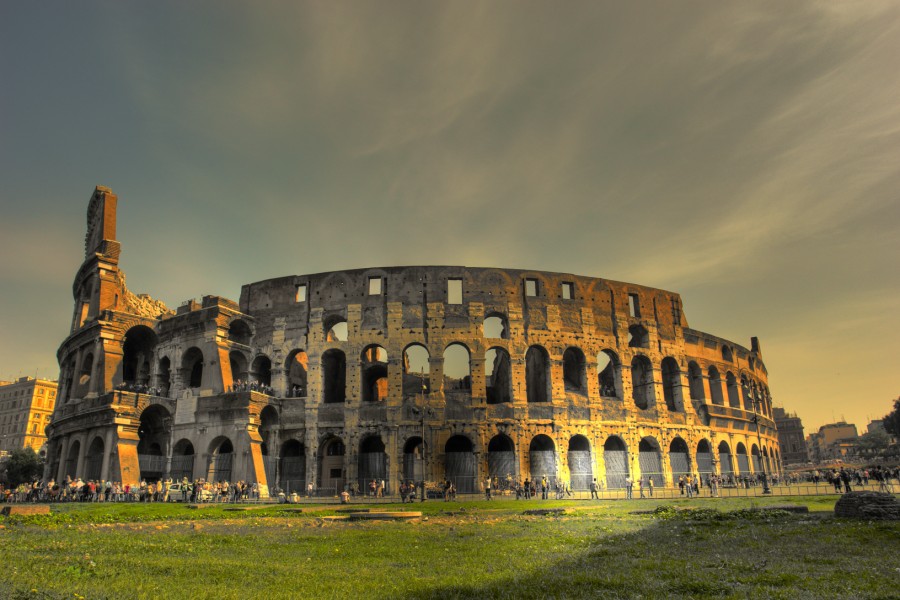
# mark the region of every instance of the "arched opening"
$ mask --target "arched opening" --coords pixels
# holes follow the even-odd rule
[[[712,474],[714,474],[714,465],[710,442],[704,439],[699,442],[697,446],[696,456],[698,472],[700,476],[705,478],[707,482]]]
[[[744,410],[749,411],[753,411],[753,404],[751,396],[750,385],[746,375],[741,375],[741,394],[743,402],[743,406]]]
[[[421,482],[425,480],[424,446],[421,437],[415,436],[408,439],[404,446],[404,451],[403,476],[406,481]]]
[[[345,402],[346,394],[346,358],[343,351],[335,349],[331,349],[322,354],[323,392],[323,403],[341,403]]]
[[[247,383],[249,374],[248,369],[248,361],[242,352],[234,350],[229,353],[229,361],[232,378],[232,390],[237,391],[243,389],[243,385]]]
[[[532,403],[544,403],[549,401],[550,394],[549,383],[549,356],[546,350],[539,346],[530,346],[527,351],[525,356],[526,366],[526,386],[527,402]]]
[[[459,493],[476,493],[476,467],[473,442],[467,437],[460,435],[454,435],[448,439],[445,445],[445,471],[447,479],[453,483]]]
[[[681,374],[677,363],[673,357],[665,357],[661,364],[661,373],[663,386],[664,398],[668,410],[674,412],[683,406],[681,382]]]
[[[495,404],[511,402],[512,395],[511,367],[509,354],[503,348],[490,348],[485,355],[485,368],[486,400],[488,404]]]
[[[264,407],[260,413],[260,424],[258,430],[259,434],[263,441],[262,446],[262,456],[267,485],[271,487],[275,487],[278,476],[278,468],[279,458],[270,454],[269,448],[276,448],[279,425],[279,417],[278,412],[273,406],[269,405]]]
[[[539,434],[531,440],[529,448],[530,472],[533,481],[540,482],[544,476],[547,478],[548,483],[552,485],[556,478],[557,474],[557,467],[555,445],[552,439],[545,435]]]
[[[201,388],[203,379],[203,364],[204,360],[202,352],[197,347],[190,347],[184,354],[182,360],[182,380],[186,383],[188,388]]]
[[[388,493],[389,486],[387,464],[387,456],[385,452],[385,446],[379,435],[374,435],[364,438],[360,445],[358,460],[358,481],[359,489],[369,491],[372,480],[376,481],[376,488],[383,480],[384,484],[384,494]]]
[[[484,319],[483,326],[483,336],[488,339],[509,339],[508,328],[505,317],[498,313],[492,313]]]
[[[496,479],[501,482],[511,483],[518,480],[518,464],[513,441],[509,437],[504,434],[498,434],[491,439],[488,445],[488,465],[489,475],[492,479]]]
[[[647,436],[641,440],[639,446],[639,461],[641,472],[641,476],[644,482],[648,482],[652,476],[654,486],[655,485],[661,486],[665,485],[665,480],[662,467],[661,454],[658,442],[652,437]]]
[[[285,442],[281,447],[280,462],[280,475],[278,486],[284,490],[286,494],[290,494],[294,492],[303,493],[306,485],[306,456],[304,444],[294,438]]]
[[[333,315],[325,319],[324,323],[324,327],[326,334],[326,341],[331,342],[344,342],[348,340],[348,327],[346,319],[339,315]]]
[[[679,477],[687,477],[692,471],[687,443],[681,437],[677,437],[672,440],[669,450],[670,465],[672,473],[673,482],[677,481]]]
[[[319,453],[320,459],[320,487],[323,491],[322,493],[330,495],[336,495],[338,491],[344,489],[345,481],[344,463],[345,447],[344,443],[339,438],[331,437],[324,441]]]
[[[609,350],[604,350],[597,354],[599,388],[601,397],[608,398],[621,398],[621,364],[617,355],[613,352]]]
[[[271,386],[272,364],[270,359],[264,355],[260,355],[256,357],[251,365],[250,372],[250,377],[251,381],[256,383],[260,386]]]
[[[749,459],[745,445],[740,442],[736,446],[736,453],[738,465],[738,472],[742,475],[748,474],[750,470]]]
[[[154,481],[162,478],[166,470],[166,448],[169,442],[173,420],[170,412],[163,405],[155,404],[149,406],[141,413],[138,434],[139,440],[137,450],[141,478]]]
[[[701,401],[705,400],[705,397],[702,371],[697,363],[691,360],[688,365],[688,374],[690,395],[692,399]]]
[[[130,328],[125,334],[123,343],[122,380],[125,384],[149,386],[150,380],[151,363],[157,343],[157,336],[153,330],[148,327],[142,325]]]
[[[628,346],[635,348],[650,348],[649,334],[648,330],[642,325],[634,324],[629,327],[628,332]]]
[[[287,376],[287,388],[285,391],[286,396],[296,398],[307,396],[308,369],[308,357],[307,353],[301,350],[295,350],[290,353],[286,362],[285,369]]]
[[[771,472],[772,468],[771,461],[770,463],[768,448],[764,445],[762,450],[763,456],[763,461],[764,467],[766,472]]]
[[[80,452],[80,441],[76,440],[70,443],[69,451],[66,459],[65,472],[65,476],[75,480],[76,477],[76,473],[78,457]]]
[[[711,399],[713,405],[723,406],[724,402],[722,388],[722,382],[719,373],[715,366],[710,366],[708,370],[708,377]]]
[[[648,358],[642,355],[638,355],[633,358],[631,367],[632,381],[632,397],[635,404],[639,409],[645,410],[655,403],[653,375],[653,371],[652,366]]]
[[[80,371],[78,379],[78,392],[77,396],[83,398],[90,390],[90,384],[92,376],[93,364],[93,355],[89,353],[83,357]]]
[[[723,476],[732,476],[734,472],[734,468],[729,445],[724,440],[718,446],[720,473]]]
[[[608,489],[620,489],[625,488],[626,483],[625,481],[630,472],[628,462],[627,447],[622,439],[616,436],[610,436],[604,444],[604,457],[606,480],[606,485]]]
[[[430,356],[428,350],[423,346],[419,344],[412,344],[405,349],[404,354],[404,364],[403,393],[406,397],[426,394],[430,394]]]
[[[724,344],[721,349],[722,360],[726,362],[733,362],[733,354],[731,348]]]
[[[591,451],[589,439],[582,435],[576,435],[569,439],[568,452],[568,465],[570,473],[570,483],[571,489],[582,491],[590,490],[593,475]]]
[[[582,394],[586,393],[587,388],[586,383],[586,360],[584,354],[579,348],[569,347],[564,351],[563,358],[563,368],[564,384],[566,392],[572,392]]]
[[[249,346],[252,338],[252,330],[246,321],[240,319],[236,319],[229,324],[228,340],[233,343]]]
[[[741,407],[737,383],[734,374],[729,371],[726,374],[726,382],[729,404],[730,407],[739,409]]]
[[[222,482],[232,480],[233,447],[232,442],[227,437],[219,436],[212,441],[209,447],[209,466],[207,472],[207,480],[211,482]]]
[[[85,459],[85,469],[84,480],[88,481],[92,480],[98,482],[101,480],[101,475],[104,451],[104,442],[102,438],[98,436],[94,438],[88,449]]]
[[[754,443],[751,448],[752,464],[754,473],[761,473],[762,471],[760,453],[759,447]]]
[[[157,381],[156,385],[159,395],[163,397],[169,397],[169,393],[171,385],[171,363],[169,357],[164,357],[159,360],[157,370]]]
[[[170,472],[170,477],[175,481],[193,480],[193,476],[195,453],[194,447],[191,441],[187,439],[180,439],[173,447]]]
[[[444,390],[449,392],[458,391],[469,391],[471,387],[470,364],[470,357],[468,349],[460,343],[452,343],[445,349],[443,357]]]
[[[388,357],[386,350],[382,347],[377,345],[372,345],[365,348],[361,356],[361,367],[362,401],[367,402],[380,402],[386,400],[388,393],[388,375],[387,371]]]

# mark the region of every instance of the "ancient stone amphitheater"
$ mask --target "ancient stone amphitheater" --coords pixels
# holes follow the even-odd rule
[[[99,186],[90,200],[84,261],[73,282],[75,306],[71,330],[58,351],[61,389],[49,433],[47,476],[131,482],[164,478],[250,481],[291,490],[312,485],[326,493],[382,479],[392,491],[400,480],[454,481],[460,492],[476,491],[485,479],[559,478],[578,490],[587,489],[595,477],[603,488],[622,488],[627,475],[671,486],[682,474],[742,474],[781,469],[765,366],[755,337],[748,348],[689,327],[679,294],[644,286],[561,273],[453,266],[420,266],[375,268],[285,277],[244,285],[238,302],[211,295],[172,310],[151,297],[129,293],[119,263],[120,244],[116,239],[116,195]]]

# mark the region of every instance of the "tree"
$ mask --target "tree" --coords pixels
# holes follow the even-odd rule
[[[15,487],[23,483],[29,483],[41,477],[43,470],[43,461],[35,452],[31,447],[12,451],[6,463],[6,480],[10,487]]]
[[[883,418],[884,427],[887,432],[895,436],[900,437],[900,397],[894,401],[894,410]]]

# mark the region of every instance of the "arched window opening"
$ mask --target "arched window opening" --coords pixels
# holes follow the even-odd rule
[[[259,355],[254,360],[251,366],[250,375],[251,381],[255,382],[261,386],[271,386],[271,370],[272,366],[271,361],[266,355]]]
[[[530,469],[532,480],[538,482],[538,488],[543,477],[547,477],[548,484],[552,485],[557,476],[557,466],[555,444],[551,438],[543,434],[539,434],[532,439],[529,447]]]
[[[761,473],[762,471],[761,463],[760,458],[760,452],[759,447],[754,443],[751,448],[752,464],[754,473]]]
[[[367,437],[361,442],[358,459],[358,481],[359,489],[369,493],[372,488],[371,483],[375,482],[375,492],[380,491],[382,496],[389,493],[389,484],[387,466],[387,456],[385,452],[385,446],[379,435]]]
[[[220,436],[214,439],[211,443],[209,449],[209,465],[207,471],[207,480],[211,482],[230,482],[232,478],[233,453],[234,451],[232,443],[228,438]]]
[[[239,351],[234,350],[229,353],[229,361],[232,378],[231,390],[236,391],[243,388],[243,384],[247,383],[249,374],[248,369],[248,362],[246,357]]]
[[[404,396],[414,396],[430,393],[430,356],[428,350],[423,346],[419,344],[413,344],[406,348],[404,352],[404,363],[403,392]]]
[[[589,439],[582,435],[574,435],[569,441],[567,456],[570,475],[570,485],[572,490],[585,491],[590,490],[593,475],[591,451]]]
[[[252,338],[252,330],[246,321],[239,319],[235,319],[229,326],[228,338],[230,342],[247,346],[249,346]]]
[[[153,330],[145,326],[134,326],[125,333],[123,345],[122,376],[122,381],[127,384],[149,386],[150,382],[150,366],[157,343],[157,336]]]
[[[621,387],[620,372],[620,362],[617,355],[613,352],[609,350],[604,350],[597,354],[599,386],[601,397],[610,398],[621,398],[620,391]]]
[[[692,399],[701,401],[705,400],[705,396],[702,371],[697,363],[693,361],[690,361],[688,367],[688,374],[690,395]]]
[[[191,441],[187,439],[180,439],[173,447],[169,476],[176,482],[183,482],[184,480],[193,481],[194,477],[193,470],[194,470],[195,450]]]
[[[325,320],[326,341],[331,342],[344,342],[348,340],[348,328],[346,319],[338,315],[334,315]]]
[[[282,446],[280,456],[280,476],[278,482],[278,487],[284,490],[289,495],[293,492],[304,493],[306,486],[306,457],[305,446],[298,440],[292,439],[285,442]]]
[[[647,436],[641,440],[639,446],[639,461],[642,480],[648,484],[651,477],[654,486],[661,486],[665,484],[665,479],[663,473],[660,448],[658,442],[652,437]]]
[[[625,488],[625,481],[630,472],[628,458],[627,447],[622,439],[616,436],[610,436],[604,444],[604,458],[606,474],[606,483],[608,489],[620,489]]]
[[[444,387],[445,391],[467,391],[471,390],[470,357],[469,352],[467,348],[461,344],[453,343],[446,347],[443,355]]]
[[[309,361],[307,353],[301,350],[294,350],[288,357],[286,365],[287,383],[286,395],[289,397],[299,398],[307,396],[308,371],[308,365]]]
[[[421,482],[425,480],[424,446],[421,437],[416,436],[408,439],[404,447],[403,477],[408,482]]]
[[[735,376],[730,371],[726,373],[726,382],[729,404],[730,407],[739,409],[741,406],[737,382]]]
[[[74,480],[76,477],[76,473],[78,458],[80,451],[80,442],[75,439],[70,445],[68,454],[66,458],[65,471],[65,476]]]
[[[188,388],[197,388],[201,387],[203,379],[203,366],[204,358],[202,353],[197,347],[190,347],[184,354],[182,360],[182,381],[186,382]]]
[[[445,443],[445,473],[447,478],[456,488],[459,493],[474,493],[478,488],[475,481],[476,473],[476,459],[472,442],[467,437],[460,435],[454,435]]]
[[[749,411],[753,411],[753,407],[752,396],[749,382],[746,375],[741,375],[741,395],[743,402],[743,406],[744,410]]]
[[[634,324],[629,327],[628,332],[628,346],[635,348],[650,348],[649,334],[648,330],[642,325]]]
[[[738,472],[742,475],[746,475],[750,470],[749,459],[745,445],[740,442],[736,446],[736,451],[738,466]]]
[[[388,393],[388,377],[387,370],[388,356],[386,351],[383,347],[376,345],[371,345],[364,350],[361,357],[362,394],[364,402],[378,402],[386,400]]]
[[[93,355],[89,353],[83,359],[78,381],[81,394],[78,394],[82,396],[87,392],[92,375],[93,363]]]
[[[712,365],[708,370],[708,378],[712,404],[720,406],[724,406],[724,401],[722,387],[722,382],[718,370]]]
[[[734,471],[729,445],[723,440],[718,447],[720,472],[723,477],[727,476],[729,480],[732,478]]]
[[[678,481],[679,477],[686,477],[692,473],[690,462],[688,447],[685,441],[681,437],[677,437],[672,440],[669,450],[670,465],[672,473],[673,483]]]
[[[639,355],[634,357],[631,367],[632,381],[632,397],[638,409],[647,410],[655,401],[653,375],[652,365],[647,357]]]
[[[491,314],[484,319],[483,326],[483,336],[488,339],[508,339],[508,329],[505,317],[498,314]]]
[[[678,365],[674,358],[670,357],[665,357],[661,364],[661,372],[663,383],[663,389],[665,402],[668,410],[673,412],[678,410],[682,405],[681,373]]]
[[[549,357],[546,350],[539,346],[530,346],[526,353],[526,384],[527,402],[532,403],[541,403],[548,402],[550,397],[549,388]]]
[[[88,449],[85,459],[85,471],[83,479],[86,481],[94,480],[99,482],[101,479],[102,466],[104,450],[104,442],[102,438],[98,436],[94,438]]]
[[[169,393],[171,385],[171,363],[169,357],[164,357],[158,361],[156,386],[158,394],[163,397],[169,397]]]
[[[488,445],[488,468],[490,477],[497,480],[502,488],[504,482],[508,485],[514,481],[518,481],[518,465],[513,441],[504,434],[498,434],[491,439]]]
[[[512,388],[510,358],[507,352],[501,348],[490,348],[485,355],[485,368],[486,400],[488,404],[506,403],[511,401],[512,393]]]
[[[721,349],[722,360],[726,362],[733,362],[733,353],[730,347],[724,344]]]
[[[713,457],[710,444],[707,440],[704,439],[699,442],[697,446],[697,453],[696,457],[698,473],[705,481],[708,486],[709,484],[709,478],[714,472]]]
[[[580,349],[573,347],[568,347],[563,354],[563,366],[564,384],[566,392],[571,392],[584,394],[586,391],[586,360],[584,354]]]
[[[345,354],[341,351],[336,349],[332,349],[325,352],[322,356],[323,383],[324,403],[341,403],[345,402],[346,394],[346,359]]]
[[[329,437],[322,443],[319,454],[320,474],[319,478],[320,486],[320,493],[332,496],[344,489],[345,481],[344,459],[345,451],[345,446],[341,438]]]

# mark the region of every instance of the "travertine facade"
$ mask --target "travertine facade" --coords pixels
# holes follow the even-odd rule
[[[759,471],[759,457],[771,457],[769,469],[780,469],[780,455],[760,346],[753,338],[750,348],[689,328],[678,294],[648,287],[560,273],[446,266],[376,268],[280,278],[244,285],[239,302],[208,296],[170,311],[161,302],[128,293],[118,263],[120,245],[115,238],[116,195],[97,187],[89,207],[85,261],[73,284],[76,304],[71,333],[59,349],[61,397],[51,429],[48,475],[131,481],[167,476],[256,481],[288,488],[304,487],[310,481],[327,490],[383,478],[391,489],[400,479],[454,479],[460,491],[475,490],[486,477],[560,477],[583,490],[594,477],[607,487],[622,487],[626,473],[670,484],[682,473]]]

